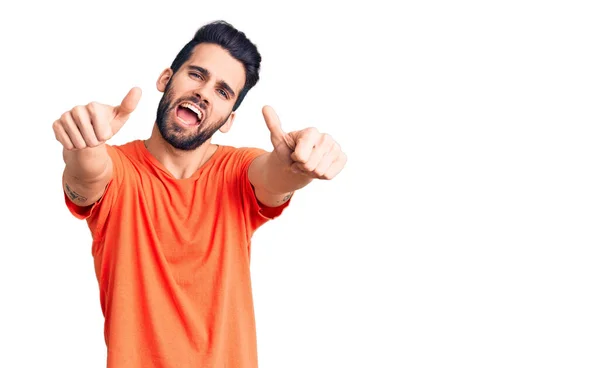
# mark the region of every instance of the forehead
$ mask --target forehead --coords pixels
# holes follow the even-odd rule
[[[203,43],[196,46],[190,57],[184,65],[186,67],[192,65],[203,67],[211,73],[211,77],[217,80],[223,80],[228,84],[236,91],[240,91],[243,87],[245,83],[245,72],[243,64],[231,56],[228,51],[219,46],[214,44]]]

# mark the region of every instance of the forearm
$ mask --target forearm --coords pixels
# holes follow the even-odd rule
[[[63,174],[63,187],[65,192],[72,202],[80,206],[86,206],[92,204],[101,197],[108,182],[112,174],[112,162],[104,144],[100,146],[73,151],[63,150],[63,157],[66,165]]]
[[[66,176],[82,182],[94,182],[100,179],[106,174],[110,161],[110,157],[104,144],[100,145],[100,146],[92,148],[87,148],[80,150],[69,150],[63,149],[63,157],[65,164],[65,174]]]
[[[260,165],[262,168],[262,178],[261,186],[267,191],[274,194],[288,194],[304,187],[310,183],[313,179],[304,174],[292,172],[290,166],[283,163],[274,152],[273,152],[258,158],[264,162]]]
[[[253,185],[255,194],[258,200],[265,205],[273,207],[281,205],[287,201],[291,196],[293,192],[304,187],[312,181],[311,177],[298,173],[292,172],[289,165],[284,164],[274,153],[268,153],[256,158],[250,166],[248,174],[250,181]]]

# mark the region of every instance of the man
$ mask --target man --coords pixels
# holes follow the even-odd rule
[[[73,215],[86,220],[93,238],[92,250],[105,322],[108,368],[195,367],[234,368],[257,367],[256,335],[250,277],[250,243],[254,231],[266,222],[279,216],[288,205],[294,192],[316,179],[331,179],[341,171],[347,158],[331,137],[312,128],[285,134],[273,109],[265,105],[263,113],[274,151],[267,152],[257,148],[238,148],[212,144],[211,137],[217,131],[230,131],[238,107],[247,93],[258,82],[261,57],[257,49],[244,34],[224,21],[204,25],[157,79],[157,88],[163,94],[150,138],[116,146],[105,143],[122,127],[136,107],[141,95],[139,88],[133,88],[116,107],[93,102],[66,112],[52,125],[56,138],[62,144],[65,164],[63,179],[65,202]]]

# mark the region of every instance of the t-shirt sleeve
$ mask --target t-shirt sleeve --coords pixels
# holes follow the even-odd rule
[[[253,160],[259,156],[268,152],[259,148],[240,148],[238,151],[238,165],[239,189],[243,206],[244,214],[248,222],[249,227],[254,231],[263,224],[280,216],[283,212],[290,204],[291,198],[280,206],[274,207],[267,206],[259,202],[255,194],[254,189],[249,179],[248,170]]]
[[[118,194],[119,188],[122,181],[124,169],[124,158],[123,154],[119,149],[109,145],[105,145],[113,164],[113,173],[111,178],[107,184],[104,192],[101,198],[94,203],[88,206],[82,207],[75,204],[69,199],[63,187],[63,194],[66,206],[70,213],[76,218],[82,220],[87,220],[91,227],[92,224],[96,225],[100,222],[103,223],[107,216],[114,201]],[[95,229],[91,228],[93,234]]]

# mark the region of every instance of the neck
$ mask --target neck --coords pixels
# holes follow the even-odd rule
[[[177,179],[183,179],[191,177],[212,155],[216,151],[217,146],[211,143],[210,139],[205,142],[195,150],[188,151],[176,149],[165,140],[160,133],[156,124],[155,124],[150,138],[144,141],[145,146],[152,155]]]

